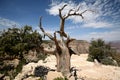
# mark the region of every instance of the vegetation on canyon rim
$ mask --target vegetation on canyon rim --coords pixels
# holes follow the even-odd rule
[[[3,30],[5,31],[1,32],[0,37],[0,56],[3,56],[3,58],[7,55],[9,55],[15,57],[23,58],[22,54],[24,53],[22,52],[28,52],[29,50],[36,49],[38,52],[39,50],[40,45],[42,42],[42,38],[40,34],[36,31],[34,31],[33,32],[32,27],[25,25],[27,26],[25,26],[22,28],[21,29],[17,28],[8,28],[8,30]]]
[[[95,39],[91,40],[91,46],[89,48],[89,52],[88,59],[86,60],[91,61],[93,62],[95,58],[96,60],[97,58],[97,61],[103,64],[108,65],[113,65],[117,66],[114,61],[115,60],[116,60],[118,65],[119,65],[119,61],[116,57],[115,55],[117,54],[116,50],[111,47],[110,43],[106,44],[105,41],[104,41],[101,39],[93,40]]]
[[[27,63],[26,62],[23,55],[27,53],[28,53],[29,50],[36,50],[37,52],[41,51],[39,49],[42,42],[42,38],[40,34],[36,31],[33,31],[31,26],[27,26],[27,25],[22,28],[21,29],[16,27],[12,28],[8,28],[7,30],[1,31],[0,36],[0,61],[1,59],[0,66],[0,73],[2,73],[6,75],[10,75],[9,76],[11,75],[11,78],[15,77],[21,70],[23,65]],[[4,61],[11,60],[15,59],[16,58],[20,60],[19,64],[16,68],[15,70],[13,66],[12,68],[12,65],[3,65],[5,64]],[[44,58],[42,54],[40,58]],[[12,73],[9,74],[10,70]]]
[[[23,65],[27,63],[26,62],[24,58],[23,59],[23,55],[26,51],[26,54],[29,50],[33,49],[31,50],[37,50],[38,54],[39,52],[41,43],[46,42],[44,43],[48,43],[46,41],[42,41],[42,37],[41,36],[37,31],[33,31],[31,27],[29,26],[24,26],[24,27],[20,29],[18,28],[9,28],[8,30],[1,32],[0,39],[0,58],[2,62],[0,62],[0,65],[3,65],[4,63],[3,61],[7,59],[11,59],[18,58],[20,59],[20,62],[18,66],[16,67],[15,72],[11,73],[13,74],[12,76],[12,80],[21,70]],[[101,39],[97,39],[99,40],[91,40],[91,45],[89,49],[89,53],[88,60],[90,61],[94,61],[94,59],[96,59],[101,63],[108,65],[116,65],[113,63],[113,59],[117,61],[119,66],[119,55],[117,55],[116,50],[112,49],[110,45],[111,44],[107,44]],[[0,73],[2,73],[6,75],[9,75],[8,71],[15,70],[12,68],[9,67],[11,66],[6,66],[3,68],[1,68]],[[42,59],[43,59],[47,56],[40,54],[39,58]],[[112,58],[112,59],[110,58],[111,56]],[[8,56],[9,54],[9,58]]]
[[[41,49],[40,46],[42,42],[42,37],[36,30],[34,31],[31,29],[33,28],[27,25],[20,29],[15,27],[13,28],[8,28],[8,30],[5,30],[0,33],[0,58],[2,61],[8,59],[12,59],[17,58],[20,60],[21,60],[14,73],[13,71],[13,74],[15,74],[11,77],[14,77],[21,71],[22,67],[22,65],[26,63],[24,60],[25,60],[23,56],[26,52],[27,54],[29,50],[35,50],[39,53]],[[54,52],[53,50],[53,54],[56,56],[57,62],[57,71],[62,73],[65,76],[63,77],[68,77],[70,72],[71,65],[70,63],[70,59],[72,54],[76,54],[80,53],[71,48],[73,47],[69,47],[70,42],[74,40],[75,39],[70,38],[66,32],[64,30],[65,20],[71,16],[80,16],[83,20],[84,18],[85,17],[81,14],[85,14],[84,13],[89,10],[86,10],[80,13],[78,12],[79,10],[79,6],[77,10],[73,9],[70,9],[68,13],[66,15],[62,15],[62,12],[67,5],[65,5],[59,9],[60,25],[60,30],[54,32],[54,35],[52,35],[46,32],[42,26],[42,17],[40,17],[40,24],[39,26],[41,31],[43,32],[44,36],[46,36],[50,38],[55,44],[56,48]],[[113,56],[115,52],[116,51],[112,49],[109,44],[105,44],[105,43],[103,40],[99,39],[97,41],[93,40],[91,41],[91,45],[89,48],[89,53],[88,60],[90,61],[94,61],[94,59],[96,59],[101,63],[108,65],[108,64],[112,65],[116,65],[113,62],[113,60],[115,60],[118,62],[119,62],[118,58],[116,59],[116,56]],[[6,71],[12,70],[12,66],[11,68],[4,66],[6,67],[0,67],[0,71],[6,75],[8,75],[10,74]],[[46,58],[42,55],[41,55],[38,57],[44,58]],[[60,37],[60,41],[58,38],[57,33]],[[2,62],[0,62],[0,65],[5,64]],[[60,78],[56,78],[55,80],[59,79],[61,80]]]

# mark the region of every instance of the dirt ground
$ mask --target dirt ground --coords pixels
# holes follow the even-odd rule
[[[81,54],[80,56],[74,55],[72,55],[71,60],[71,67],[74,67],[78,70],[77,73],[78,80],[82,80],[79,78],[83,78],[85,80],[120,80],[120,67],[110,66],[103,65],[99,63],[95,62],[90,62],[86,61],[88,54]],[[47,58],[49,60],[47,60],[49,64],[50,67],[53,68],[53,65],[51,65],[56,63],[55,58],[54,56],[51,56]],[[51,74],[48,74],[48,75],[47,79],[49,80],[53,80],[54,76],[53,78],[53,74],[55,76],[61,75],[59,73],[51,72]]]
[[[76,70],[77,68],[77,77],[78,79],[76,80],[120,80],[120,67],[110,66],[103,65],[97,62],[90,62],[86,61],[88,54],[81,54],[80,56],[74,55],[72,55],[71,60],[71,67],[75,67]],[[35,67],[39,66],[43,65],[41,66],[46,66],[52,69],[56,69],[55,64],[56,66],[56,60],[55,56],[51,55],[48,57],[47,57],[45,61],[41,61],[41,60],[36,63],[30,63],[24,66],[23,67],[22,72],[18,74],[14,80],[20,80],[27,75],[33,75],[34,73],[34,71]],[[48,72],[47,76],[47,80],[52,80],[57,77],[61,77],[60,76],[62,77],[62,74],[59,72],[53,71],[49,71],[51,72]],[[23,79],[25,80],[38,80],[38,78],[34,77],[29,77],[27,78]],[[75,80],[74,77],[72,77],[68,80]]]

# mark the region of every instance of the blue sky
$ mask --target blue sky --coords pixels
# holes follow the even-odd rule
[[[87,12],[83,14],[84,18],[85,19],[80,19],[82,18],[78,16],[74,17],[69,17],[66,21],[65,26],[65,30],[70,36],[71,37],[78,39],[87,40],[91,40],[91,38],[102,38],[107,41],[120,40],[120,0],[0,0],[0,30],[6,29],[15,25],[18,27],[21,27],[25,25],[29,25],[33,27],[33,29],[35,29],[39,31],[41,34],[41,32],[38,26],[40,16],[43,16],[43,21],[42,19],[43,25],[45,30],[52,34],[53,34],[54,31],[59,30],[59,26],[60,22],[59,23],[58,9],[64,5],[64,4],[68,4],[67,5],[63,11],[62,14],[63,15],[67,14],[67,12],[71,9],[76,9],[80,6],[79,14],[85,10],[91,10],[95,12],[87,11]]]

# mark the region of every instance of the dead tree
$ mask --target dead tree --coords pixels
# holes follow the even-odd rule
[[[75,39],[72,39],[66,34],[64,30],[65,20],[71,16],[79,16],[83,19],[84,18],[82,14],[86,12],[87,11],[89,10],[86,10],[80,13],[78,12],[80,7],[77,8],[79,9],[70,9],[66,15],[62,15],[62,12],[67,5],[65,5],[60,9],[59,10],[60,24],[60,29],[59,31],[55,31],[53,35],[50,34],[46,32],[45,31],[42,26],[42,22],[41,21],[42,17],[40,17],[40,24],[39,26],[44,35],[45,36],[49,37],[50,40],[51,38],[52,42],[53,40],[56,46],[56,48],[54,52],[55,55],[57,60],[57,70],[58,72],[62,72],[63,75],[68,77],[69,73],[70,73],[70,69],[71,65],[70,62],[71,54],[79,54],[79,52],[75,50],[70,47],[69,48],[69,43],[73,40]],[[58,40],[56,34],[59,34],[60,36],[60,40]]]

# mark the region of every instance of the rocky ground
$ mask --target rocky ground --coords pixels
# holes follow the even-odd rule
[[[96,61],[94,62],[90,62],[86,61],[87,57],[88,54],[81,54],[80,56],[74,55],[72,55],[71,60],[71,67],[75,67],[76,70],[77,68],[77,76],[78,80],[119,80],[120,78],[120,67],[110,66],[106,66],[101,64]],[[33,76],[35,67],[39,66],[43,65],[41,66],[46,66],[50,68],[51,69],[56,70],[55,64],[56,66],[56,60],[55,56],[51,55],[48,57],[47,57],[45,61],[41,61],[41,60],[36,63],[28,63],[27,65],[23,66],[22,72],[17,75],[14,80],[22,80],[20,79],[27,80],[38,80],[39,78],[40,77],[35,77],[31,76],[32,74]],[[46,74],[47,80],[52,80],[57,77],[61,77],[59,76],[63,77],[61,73],[59,72],[53,71],[49,71],[47,75]],[[74,79],[73,75],[69,80],[74,80]]]

